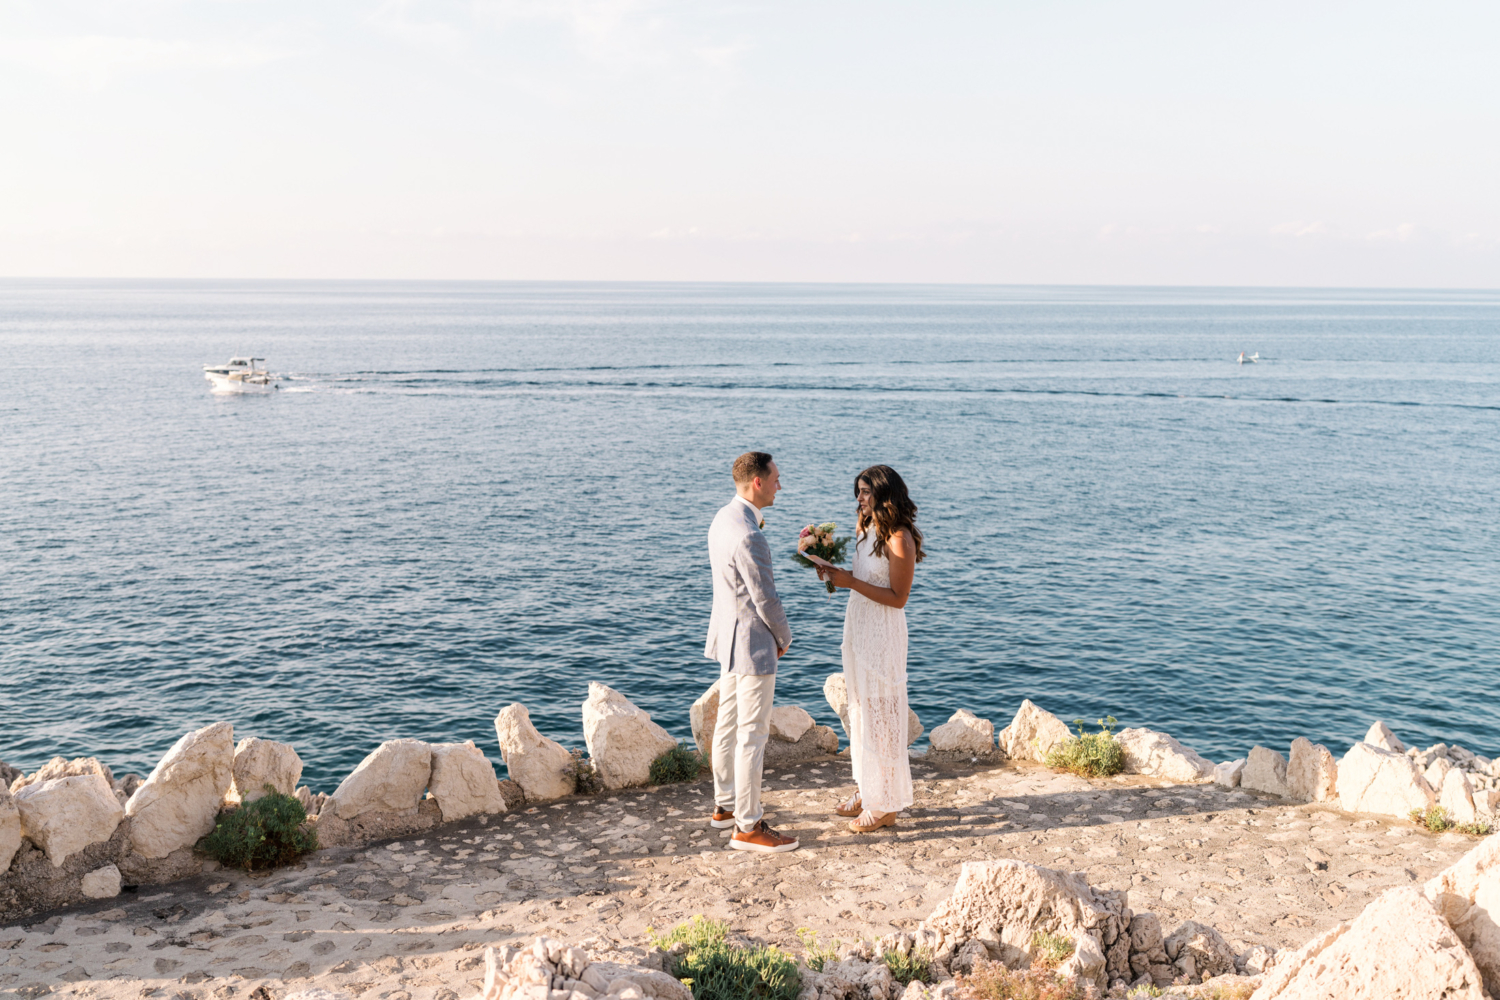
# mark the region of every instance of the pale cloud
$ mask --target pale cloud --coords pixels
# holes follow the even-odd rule
[[[1309,223],[1294,221],[1279,224],[1271,228],[1270,233],[1277,235],[1288,235],[1299,238],[1328,235],[1331,229],[1324,221],[1316,221]]]
[[[259,45],[103,35],[84,35],[48,38],[0,38],[0,61],[40,71],[78,85],[98,89],[122,74],[168,72],[187,69],[230,70],[263,65],[292,57],[298,53],[288,49]]]
[[[1403,223],[1393,228],[1383,229],[1372,232],[1367,235],[1366,239],[1372,242],[1408,242],[1417,232],[1417,227],[1410,223]]]

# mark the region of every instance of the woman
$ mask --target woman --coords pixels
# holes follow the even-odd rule
[[[911,591],[916,563],[923,560],[922,537],[914,522],[917,511],[900,476],[890,466],[875,465],[859,473],[854,484],[858,504],[857,541],[852,571],[835,568],[819,569],[819,576],[852,591],[847,608],[842,653],[848,697],[850,749],[857,794],[835,810],[839,816],[855,817],[848,829],[861,834],[895,824],[896,815],[913,802],[908,752],[908,705],[906,687],[907,633],[904,608]]]

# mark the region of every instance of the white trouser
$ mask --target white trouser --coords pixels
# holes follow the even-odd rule
[[[748,832],[762,820],[761,791],[763,761],[773,703],[775,675],[750,675],[722,673],[719,684],[719,705],[712,746],[712,762],[716,807],[722,811],[732,810],[739,830]]]

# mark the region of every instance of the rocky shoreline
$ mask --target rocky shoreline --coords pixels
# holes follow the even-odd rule
[[[849,835],[829,812],[850,781],[836,734],[796,706],[777,706],[766,802],[805,848],[774,859],[728,851],[702,820],[712,802],[707,782],[643,787],[652,761],[675,741],[619,692],[594,684],[581,713],[592,766],[605,791],[598,796],[571,796],[573,755],[535,730],[521,705],[504,708],[494,725],[511,777],[502,783],[473,743],[433,745],[410,739],[384,743],[329,795],[297,786],[301,765],[293,747],[252,739],[236,744],[226,722],[183,736],[148,778],[115,777],[93,759],[55,760],[33,775],[12,774],[0,814],[0,993],[272,1000],[311,986],[378,1000],[448,1000],[484,991],[484,947],[532,948],[538,935],[584,947],[600,961],[645,962],[646,926],[663,929],[698,912],[729,921],[737,932],[800,953],[799,926],[846,942],[847,960],[870,964],[871,949],[914,947],[965,879],[990,886],[1000,865],[1108,918],[1071,926],[1079,975],[1103,987],[1271,973],[1312,935],[1356,925],[1369,905],[1418,907],[1395,890],[1418,894],[1471,850],[1500,841],[1425,830],[1408,819],[1409,809],[1469,801],[1476,822],[1495,815],[1494,762],[1454,747],[1407,751],[1381,723],[1341,758],[1301,740],[1287,758],[1256,747],[1242,761],[1214,765],[1162,732],[1123,730],[1128,773],[1102,780],[1057,773],[1037,763],[1067,727],[1028,701],[1003,731],[963,710],[932,732],[932,749],[914,761],[918,801],[889,836]],[[303,799],[324,846],[295,867],[263,876],[225,872],[192,849],[222,808],[251,798],[265,783]],[[949,930],[927,943],[949,969],[971,967],[981,948],[994,960],[1022,961],[1000,937]],[[713,688],[691,707],[694,737],[706,747],[718,708]],[[835,713],[842,708],[837,674],[824,690]],[[996,927],[1034,925],[1006,910]],[[856,1000],[843,986],[822,993]]]

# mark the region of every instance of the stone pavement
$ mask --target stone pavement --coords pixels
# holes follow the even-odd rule
[[[798,951],[797,927],[848,943],[914,927],[950,892],[963,860],[1005,856],[1082,873],[1096,886],[1128,889],[1131,908],[1157,912],[1167,932],[1188,917],[1214,925],[1235,945],[1294,946],[1337,921],[1352,918],[1385,887],[1423,882],[1474,846],[1473,837],[1432,834],[1409,823],[1356,817],[1206,785],[1174,786],[1136,775],[1088,781],[1028,763],[912,762],[917,801],[896,829],[862,837],[848,832],[830,810],[852,791],[848,760],[830,757],[766,775],[768,819],[802,839],[804,849],[775,857],[727,851],[727,833],[708,828],[709,781],[566,800],[443,826],[422,838],[321,851],[294,867],[259,876],[221,870],[0,928],[0,996],[275,1000],[294,990],[321,987],[369,1000],[467,1000],[483,978],[483,946],[546,934],[588,947],[600,959],[641,957],[649,926],[663,931],[696,913],[729,920],[736,932]]]

